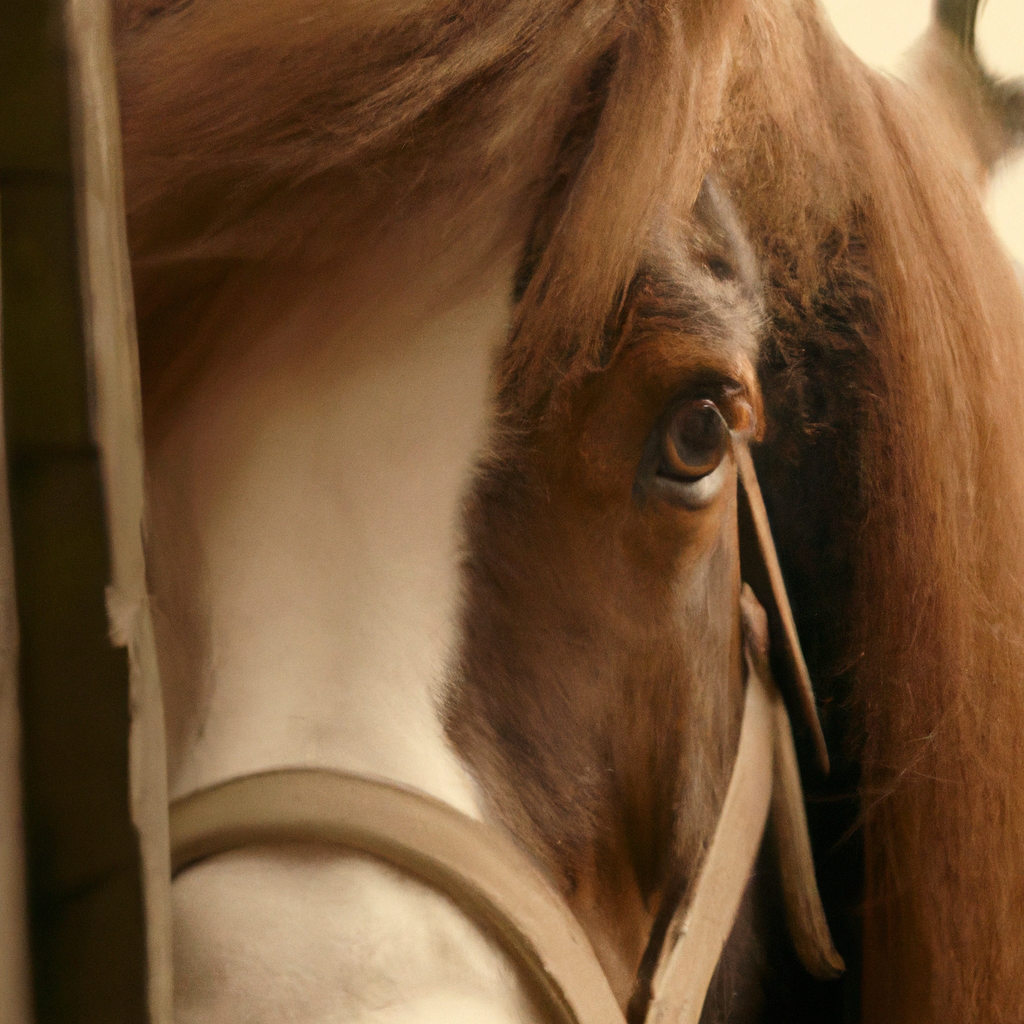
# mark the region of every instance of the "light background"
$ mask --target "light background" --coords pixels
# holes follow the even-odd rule
[[[865,62],[889,71],[898,71],[901,56],[928,24],[931,16],[931,0],[821,0],[840,35]],[[977,27],[978,49],[987,68],[1001,75],[1024,76],[1024,0],[989,0],[982,8]],[[987,201],[989,213],[998,232],[1016,259],[1024,263],[1024,158],[1019,156],[997,169]]]

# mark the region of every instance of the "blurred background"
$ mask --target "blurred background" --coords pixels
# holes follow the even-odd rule
[[[929,23],[931,15],[931,0],[821,0],[841,37],[867,63],[893,73],[898,72],[902,55]],[[1003,76],[1024,76],[1024,0],[990,0],[983,2],[977,28],[978,51],[989,70]],[[1023,154],[997,169],[993,179],[987,205],[997,231],[1017,261],[1024,262],[1024,158]]]

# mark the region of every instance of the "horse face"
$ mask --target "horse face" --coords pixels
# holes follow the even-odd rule
[[[760,403],[754,371],[758,318],[757,290],[737,241],[723,257],[721,245],[653,252],[630,287],[607,366],[557,386],[544,412],[497,435],[468,502],[461,647],[448,692],[447,731],[487,794],[492,811],[549,869],[586,927],[622,1001],[626,1001],[660,904],[684,888],[719,811],[735,741],[741,690],[735,445],[757,430]]]

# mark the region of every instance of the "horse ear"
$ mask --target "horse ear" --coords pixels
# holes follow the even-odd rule
[[[994,165],[1003,157],[1024,146],[1024,80],[1000,80],[988,72],[980,62],[975,47],[975,27],[980,0],[935,0],[933,24],[907,56],[910,82],[921,88],[934,112],[954,134],[966,173],[983,186]]]

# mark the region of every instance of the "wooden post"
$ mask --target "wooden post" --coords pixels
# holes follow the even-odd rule
[[[0,473],[0,909],[0,1024],[31,1024],[31,1002],[25,884],[24,845],[20,768],[21,740],[18,693],[18,631],[11,531],[6,475]],[[0,464],[6,464],[4,438],[0,431]],[[0,279],[0,326],[3,321],[3,287]],[[2,212],[0,208],[0,235],[2,231]],[[0,397],[0,418],[2,414],[2,401]]]
[[[169,876],[162,713],[143,563],[143,464],[137,360],[121,191],[118,123],[108,7],[98,0],[0,0],[0,277],[3,283],[3,397],[13,563],[13,593],[20,641],[17,672],[32,998],[25,1000],[25,972],[20,970],[22,996],[37,1023],[166,1024],[170,1021]],[[3,564],[3,504],[0,500],[0,617],[12,574]],[[11,780],[0,762],[0,828],[10,817],[3,796]],[[0,698],[4,698],[3,673],[12,633],[0,631]],[[17,970],[0,973],[0,985],[18,986]],[[10,704],[0,702],[0,728]]]
[[[130,813],[139,835],[146,928],[149,1014],[152,1024],[170,1024],[172,1013],[170,860],[164,715],[153,627],[148,598],[143,545],[145,532],[144,451],[138,346],[125,216],[120,125],[109,0],[66,0],[65,22],[68,41],[70,98],[84,335],[93,385],[92,431],[99,450],[105,496],[112,576],[106,594],[112,641],[128,650],[129,660],[131,717],[129,740]]]

